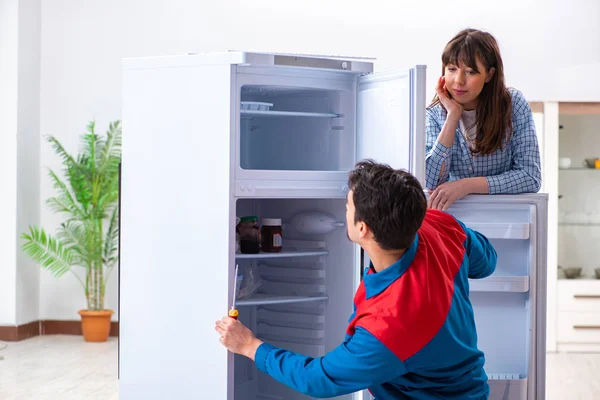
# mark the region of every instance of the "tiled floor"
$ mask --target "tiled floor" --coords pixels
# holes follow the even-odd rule
[[[0,343],[0,349],[7,345],[0,353],[0,392],[0,400],[118,400],[117,363],[117,340],[112,338],[106,343],[85,343],[81,337],[56,335],[52,336],[37,337],[19,342]],[[600,399],[600,354],[547,354],[547,400],[593,400]]]
[[[7,347],[0,352],[0,383],[0,400],[118,400],[117,363],[117,338],[111,338],[107,343],[85,343],[81,336],[53,335],[51,336],[40,336],[18,342],[0,343],[0,348]]]

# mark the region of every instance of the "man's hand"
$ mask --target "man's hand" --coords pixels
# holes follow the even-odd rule
[[[216,322],[215,330],[220,334],[220,342],[231,352],[242,355],[254,360],[256,351],[262,342],[256,338],[250,330],[237,320],[228,317],[224,317]]]
[[[456,201],[470,193],[470,189],[468,181],[465,179],[454,181],[444,183],[439,186],[432,192],[430,192],[430,197],[428,203],[429,208],[445,211]]]

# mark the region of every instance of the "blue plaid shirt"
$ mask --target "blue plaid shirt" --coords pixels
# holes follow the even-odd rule
[[[540,156],[536,132],[531,109],[523,94],[518,90],[509,88],[512,98],[512,117],[513,135],[503,151],[499,149],[491,155],[473,155],[462,133],[459,125],[456,130],[454,143],[452,147],[447,147],[438,142],[437,138],[446,119],[447,114],[440,104],[426,111],[426,185],[428,189],[434,189],[439,185],[446,182],[471,177],[487,177],[489,194],[505,194],[534,193],[538,192],[541,186],[541,177]],[[440,174],[444,165],[444,173]]]

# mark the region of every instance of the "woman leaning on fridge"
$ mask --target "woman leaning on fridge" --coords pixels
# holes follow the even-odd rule
[[[446,211],[451,204],[468,194],[476,193],[487,194],[513,194],[538,192],[541,186],[540,155],[532,113],[528,103],[520,91],[505,86],[503,67],[498,45],[494,37],[489,33],[473,29],[467,29],[458,33],[446,46],[442,55],[443,70],[436,86],[436,94],[426,113],[426,186],[430,193],[429,207]]]

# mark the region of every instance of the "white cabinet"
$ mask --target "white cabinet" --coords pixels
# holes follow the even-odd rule
[[[566,280],[560,279],[558,283],[557,300],[558,307],[557,318],[557,338],[559,351],[585,351],[596,352],[600,351],[600,280]]]
[[[596,260],[596,249],[600,233],[600,208],[598,208],[600,171],[584,167],[584,159],[589,158],[600,157],[600,144],[597,133],[598,122],[600,122],[600,103],[591,101],[582,95],[573,97],[571,102],[548,102],[531,104],[536,113],[536,128],[544,133],[540,140],[543,189],[549,196],[548,235],[547,340],[547,351],[590,350],[592,346],[583,348],[570,346],[565,341],[583,329],[573,329],[575,324],[568,315],[576,310],[564,310],[564,304],[558,304],[565,299],[565,286],[587,290],[589,285],[598,285],[588,280],[595,278],[594,269],[600,267]],[[557,279],[557,266],[568,267],[582,267],[585,279],[578,279],[572,282]],[[565,160],[563,167],[559,167],[559,158],[570,158],[570,163]],[[563,292],[561,299],[559,289]]]

